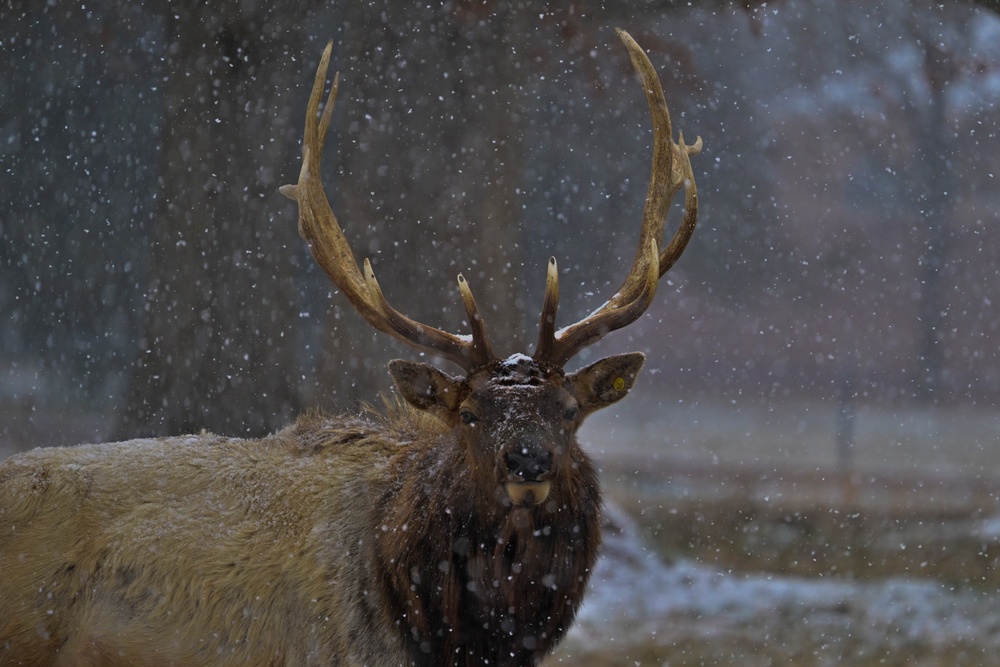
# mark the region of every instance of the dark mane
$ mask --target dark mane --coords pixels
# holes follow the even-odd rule
[[[567,631],[579,607],[596,558],[600,535],[600,494],[595,467],[581,450],[573,465],[581,472],[579,483],[567,487],[548,502],[528,508],[482,510],[496,502],[478,503],[462,461],[463,452],[426,452],[419,464],[427,469],[416,485],[404,479],[385,492],[379,513],[386,517],[387,529],[376,533],[376,554],[384,593],[420,665],[535,665]],[[422,510],[405,516],[393,516],[402,507]],[[431,469],[437,465],[448,473],[434,475]]]

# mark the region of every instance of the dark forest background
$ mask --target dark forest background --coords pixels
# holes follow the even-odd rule
[[[645,102],[613,28],[630,30],[661,73],[676,128],[706,143],[694,166],[702,205],[700,226],[685,256],[664,280],[655,305],[640,322],[581,355],[580,365],[604,353],[638,349],[650,355],[642,391],[670,396],[850,397],[865,402],[993,405],[1000,397],[1000,127],[1000,20],[992,6],[961,2],[828,3],[805,0],[751,3],[454,2],[431,6],[383,0],[368,3],[97,1],[85,4],[6,2],[0,7],[0,390],[0,439],[24,446],[209,429],[233,435],[259,435],[282,426],[306,408],[349,409],[389,388],[385,361],[414,353],[369,330],[314,265],[296,231],[297,209],[276,190],[297,177],[304,109],[318,56],[331,38],[342,87],[324,163],[328,193],[358,257],[370,256],[388,298],[420,321],[464,332],[455,274],[468,276],[503,355],[532,348],[547,256],[557,255],[562,273],[562,323],[581,317],[612,295],[633,253],[649,173],[651,129]]]

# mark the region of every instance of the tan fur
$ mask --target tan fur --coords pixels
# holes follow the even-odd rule
[[[76,656],[66,664],[287,665],[326,664],[408,664],[391,621],[373,598],[378,586],[365,566],[373,561],[375,510],[393,460],[405,450],[371,421],[311,418],[258,442],[205,435],[35,450],[0,463],[0,664],[54,665],[57,656]],[[372,645],[379,645],[379,663],[372,662]]]

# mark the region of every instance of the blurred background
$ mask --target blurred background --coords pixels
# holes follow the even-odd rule
[[[255,1],[39,3],[7,0],[0,16],[0,456],[33,447],[207,430],[252,437],[280,428],[309,407],[348,412],[390,390],[385,361],[414,354],[366,326],[313,263],[296,230],[297,210],[276,188],[297,179],[304,110],[318,56],[331,38],[342,85],[324,163],[328,194],[358,258],[370,257],[388,299],[417,320],[464,333],[455,274],[468,277],[502,354],[533,349],[548,256],[560,260],[562,325],[586,315],[614,293],[634,253],[649,172],[652,131],[645,100],[613,28],[625,28],[646,49],[663,82],[676,130],[706,143],[694,166],[701,203],[700,227],[644,318],[578,356],[576,366],[617,351],[642,350],[649,361],[632,397],[588,423],[580,437],[601,464],[610,499],[608,545],[580,623],[552,664],[1000,664],[996,561],[1000,553],[1000,312],[1000,16],[995,2],[658,1],[537,3],[463,0],[425,5],[389,0],[349,3]]]

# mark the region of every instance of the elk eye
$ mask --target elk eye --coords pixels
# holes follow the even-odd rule
[[[468,410],[462,410],[460,413],[460,418],[463,423],[469,425],[474,423],[479,420],[475,414]]]
[[[576,419],[579,413],[579,409],[576,407],[570,407],[565,410],[564,415],[564,419],[568,421],[572,421]]]

